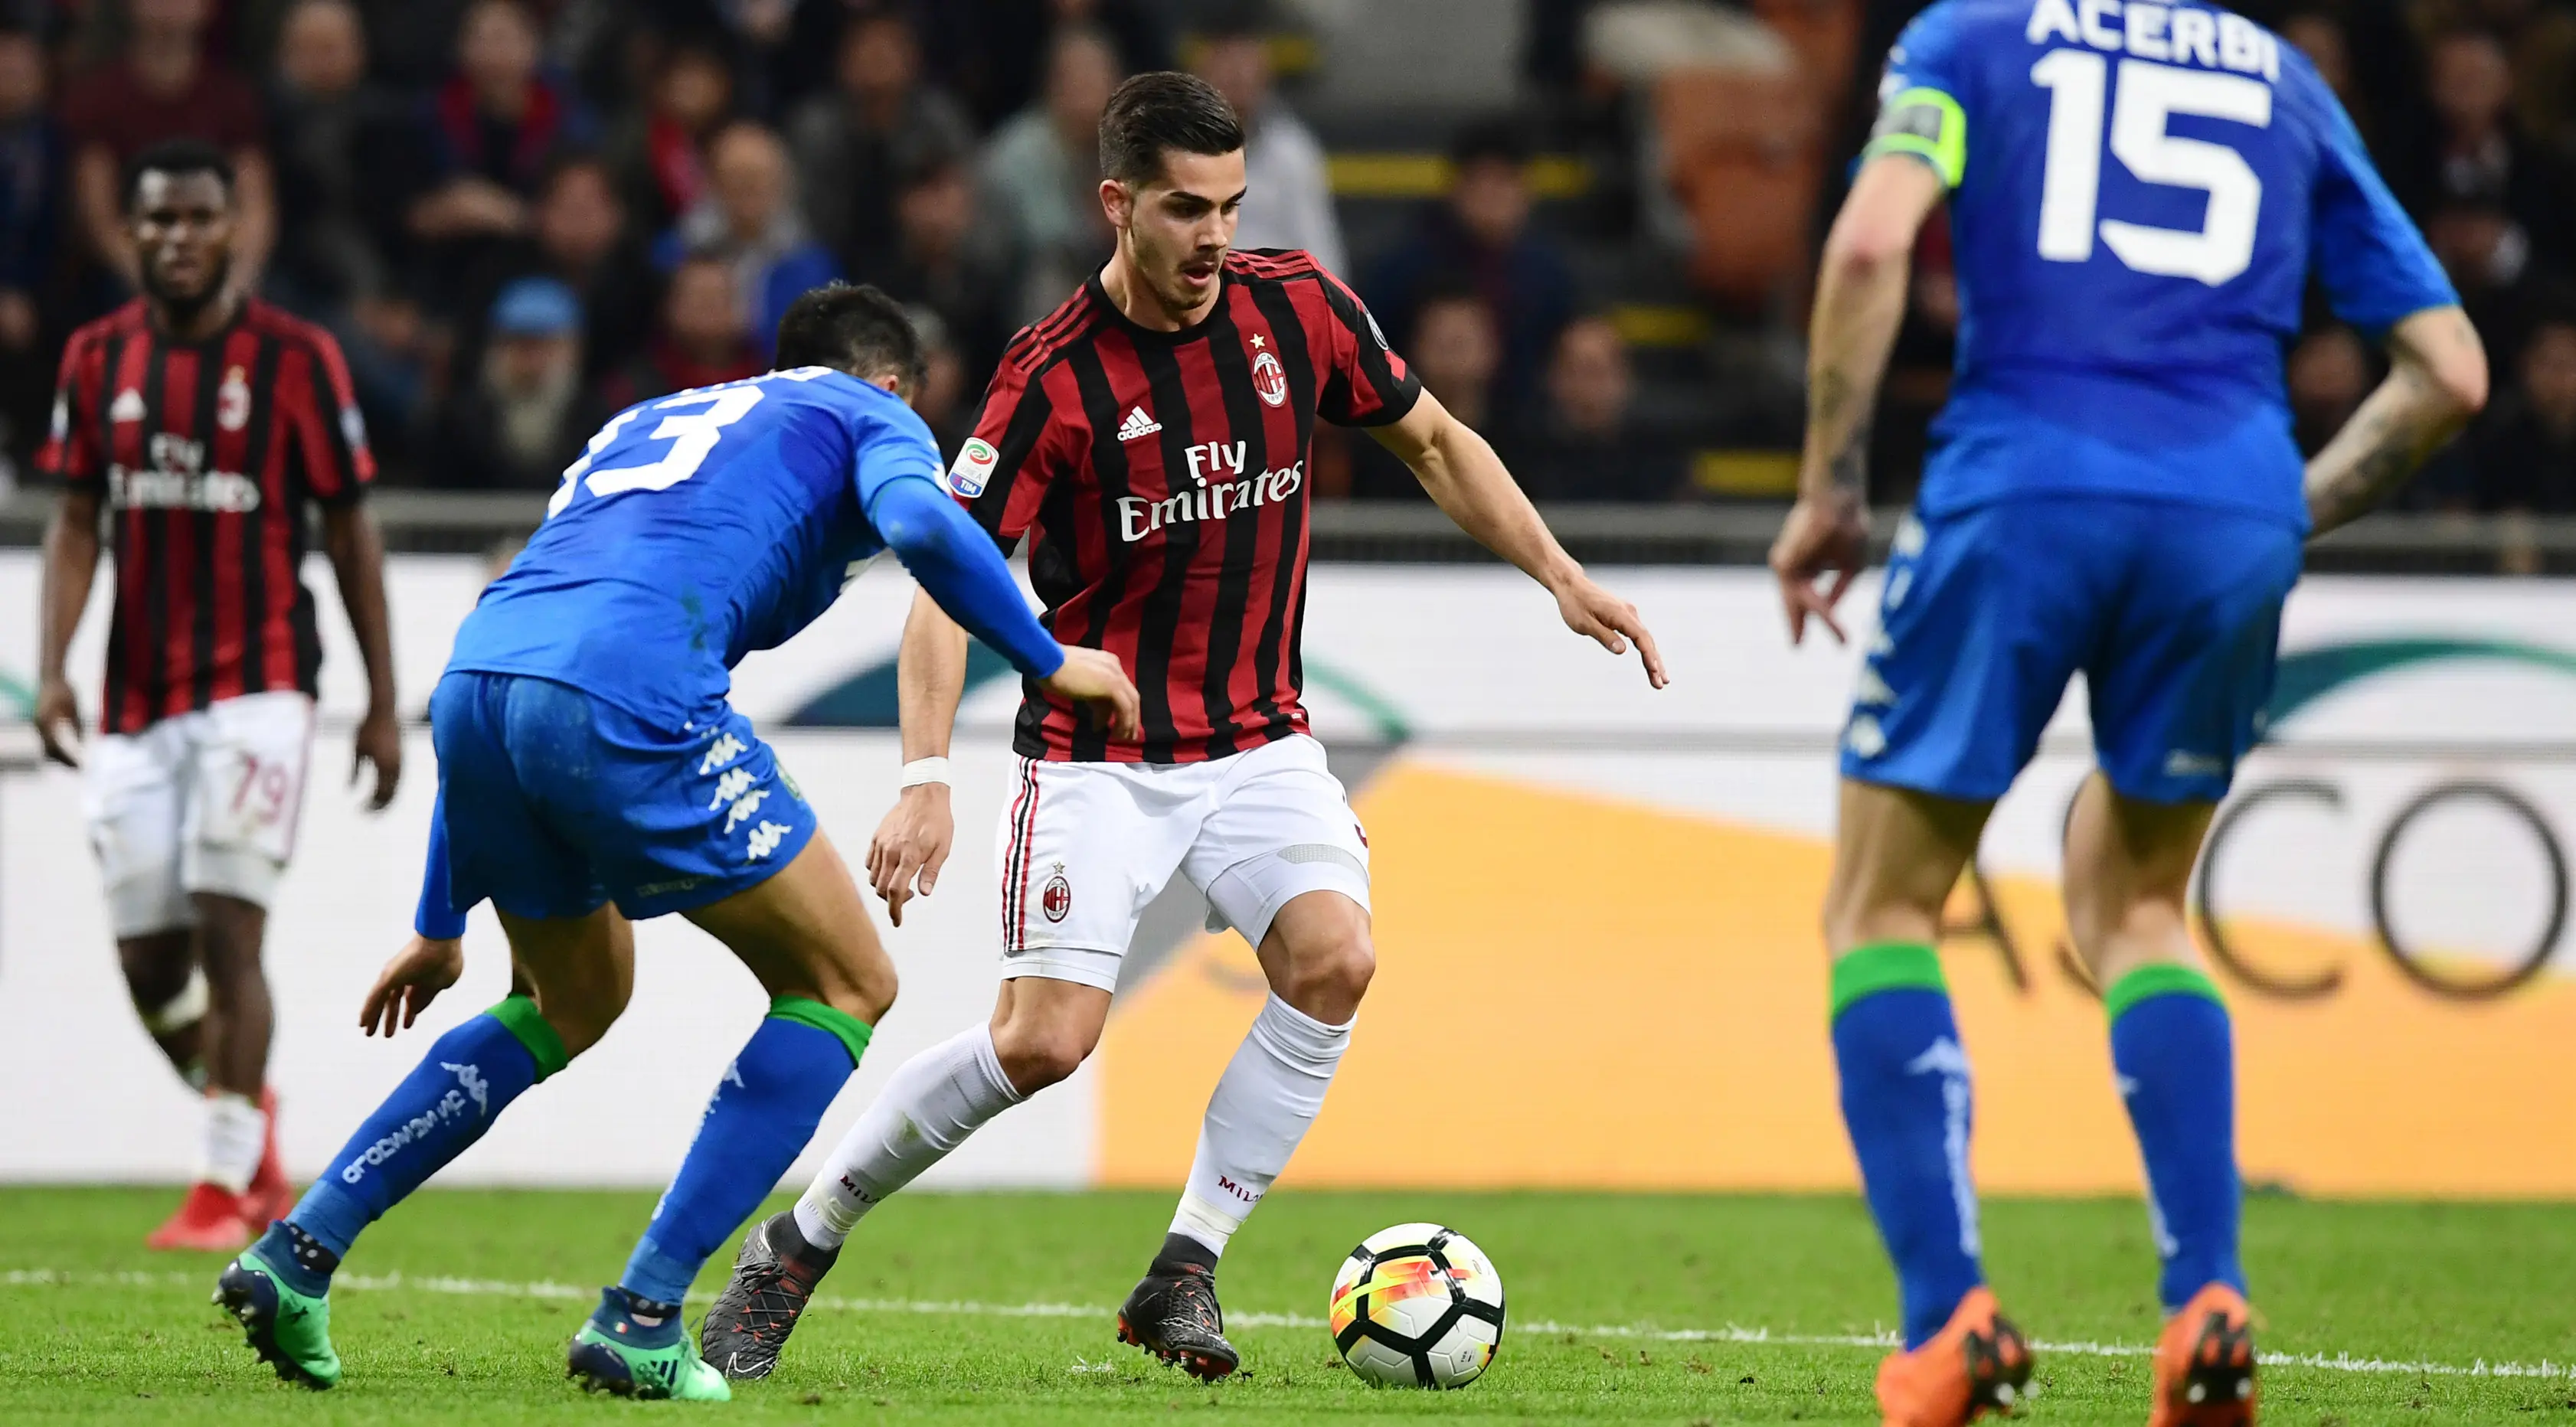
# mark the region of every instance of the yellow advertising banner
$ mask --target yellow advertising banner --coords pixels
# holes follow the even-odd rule
[[[1283,1182],[1297,1185],[1779,1190],[1844,1189],[1857,1177],[1836,1109],[1818,909],[1829,862],[1823,839],[1397,759],[1355,799],[1373,842],[1378,974],[1340,1080]],[[2238,1039],[2241,1159],[2249,1182],[2347,1196],[2552,1197],[2576,1194],[2576,1141],[2563,1122],[2576,1097],[2576,986],[2549,973],[2485,1000],[2437,994],[2365,938],[2272,919],[2227,918],[2225,932],[2244,964],[2340,972],[2332,984],[2298,997],[2259,989],[2221,965]],[[1953,909],[1965,928],[1999,918],[2017,955],[1973,929],[1945,943],[1944,958],[1977,1078],[1975,1164],[1984,1188],[2009,1194],[2136,1193],[2139,1163],[2113,1083],[2101,1004],[2060,962],[2057,893],[2041,878],[2001,876]],[[1265,993],[1249,949],[1234,935],[1200,937],[1121,1003],[1102,1050],[1097,1167],[1101,1183],[1168,1188],[1186,1174],[1205,1101]]]

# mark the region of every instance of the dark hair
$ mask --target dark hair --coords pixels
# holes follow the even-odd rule
[[[176,138],[153,144],[135,155],[125,166],[122,184],[123,207],[130,213],[134,207],[143,175],[155,171],[172,177],[201,173],[211,174],[220,182],[229,201],[235,189],[235,166],[224,150],[207,141],[191,138]]]
[[[1477,162],[1492,161],[1507,163],[1517,168],[1526,166],[1532,160],[1534,147],[1526,126],[1509,116],[1498,116],[1470,124],[1459,131],[1450,147],[1450,157],[1454,165],[1462,168]]]
[[[918,391],[926,378],[926,356],[919,336],[902,305],[872,285],[853,285],[838,281],[806,291],[789,306],[778,325],[776,363],[782,369],[812,366],[830,367],[866,380],[893,374],[905,393]]]
[[[1227,101],[1206,81],[1175,71],[1156,71],[1137,75],[1121,84],[1108,102],[1099,126],[1099,163],[1102,176],[1121,183],[1139,186],[1161,176],[1166,150],[1213,156],[1238,151],[1245,143],[1241,122]]]

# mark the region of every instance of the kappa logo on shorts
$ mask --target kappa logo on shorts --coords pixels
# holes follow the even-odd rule
[[[748,745],[729,731],[719,736],[703,758],[698,771],[702,775],[714,772],[750,750]]]
[[[1062,923],[1069,914],[1072,902],[1072,888],[1065,874],[1063,863],[1054,863],[1053,874],[1042,891],[1041,910],[1050,923]]]
[[[761,860],[771,855],[792,830],[790,826],[764,820],[753,829],[748,838],[748,860]]]

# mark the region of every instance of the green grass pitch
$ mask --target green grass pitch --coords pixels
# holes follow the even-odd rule
[[[1163,1231],[1168,1195],[905,1195],[863,1226],[771,1382],[743,1385],[730,1408],[588,1400],[562,1380],[562,1347],[650,1210],[648,1194],[433,1191],[398,1209],[355,1253],[333,1305],[347,1382],[324,1395],[278,1384],[208,1301],[213,1260],[144,1253],[139,1240],[175,1197],[170,1190],[0,1190],[0,1422],[557,1424],[690,1417],[749,1423],[1467,1422],[1492,1423],[1870,1422],[1875,1346],[1832,1341],[1881,1331],[1893,1296],[1862,1206],[1844,1198],[1290,1193],[1275,1195],[1236,1243],[1220,1279],[1250,1375],[1206,1388],[1113,1342],[1111,1312]],[[2266,1422],[2302,1427],[2576,1421],[2576,1206],[2356,1206],[2264,1199],[2250,1205],[2247,1246],[2270,1351],[2353,1362],[2266,1367]],[[1988,1210],[1989,1268],[2009,1308],[2041,1342],[2092,1347],[2042,1350],[2033,1423],[2143,1423],[2147,1344],[2156,1326],[2146,1226],[2135,1202],[2017,1202]],[[1340,1366],[1317,1320],[1338,1261],[1363,1234],[1413,1218],[1451,1223],[1485,1246],[1505,1276],[1511,1320],[1501,1356],[1482,1382],[1450,1394],[1368,1390]],[[730,1253],[699,1282],[693,1313],[718,1284]],[[1769,1330],[1775,1341],[1727,1339],[1726,1329]]]

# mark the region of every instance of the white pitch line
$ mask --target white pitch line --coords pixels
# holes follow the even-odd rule
[[[1893,1333],[1861,1335],[1800,1334],[1741,1327],[1666,1329],[1643,1325],[1591,1325],[1515,1320],[1510,1326],[1522,1334],[1603,1338],[1674,1343],[1886,1349],[1899,1342]],[[2262,1365],[2367,1374],[2486,1378],[2576,1379],[2576,1364],[2476,1361],[2468,1365],[2335,1354],[2265,1352],[2258,1356]],[[382,1275],[338,1274],[336,1288],[361,1292],[412,1292],[451,1296],[516,1298],[587,1302],[597,1297],[598,1289],[549,1281],[518,1281],[398,1274]],[[910,1315],[1022,1318],[1107,1318],[1112,1311],[1106,1307],[1059,1302],[990,1303],[981,1301],[856,1298],[822,1295],[810,1300],[812,1307],[843,1312]],[[0,1272],[0,1287],[103,1285],[134,1287],[202,1286],[204,1275],[178,1272],[75,1272],[25,1269]],[[2036,1352],[2133,1359],[2150,1355],[2151,1346],[2093,1341],[2032,1341]],[[1227,1315],[1235,1327],[1324,1329],[1323,1318],[1300,1314],[1246,1312]]]

